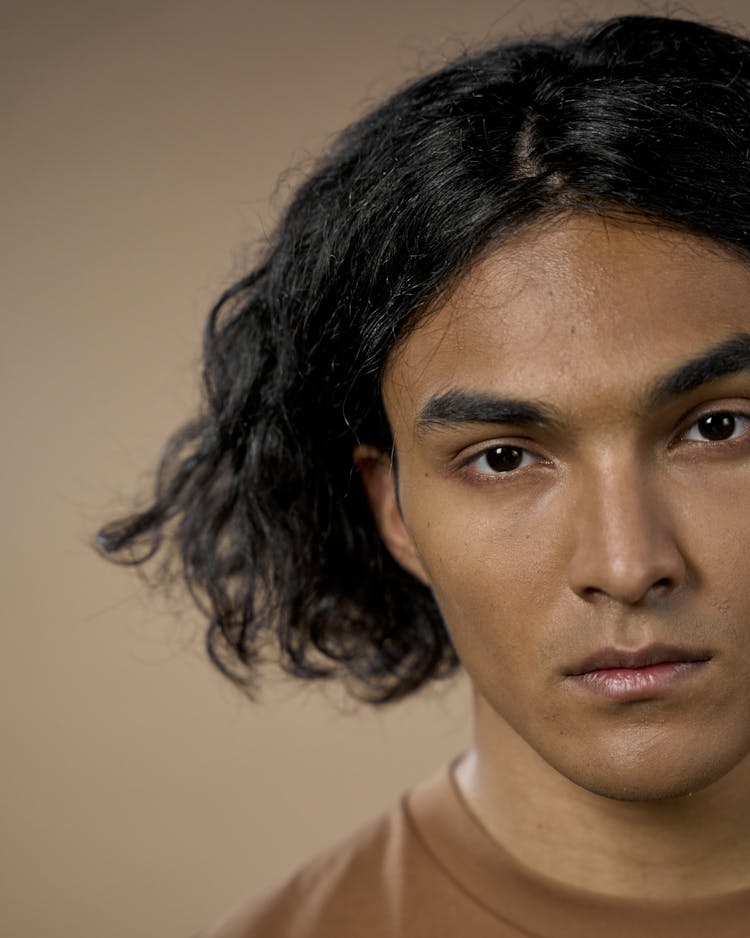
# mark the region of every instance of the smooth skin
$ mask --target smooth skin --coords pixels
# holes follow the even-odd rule
[[[741,355],[750,338],[750,264],[706,239],[646,222],[575,213],[531,227],[483,257],[390,355],[382,390],[398,462],[398,490],[388,455],[361,445],[354,453],[384,542],[398,562],[431,588],[475,692],[475,740],[455,772],[464,797],[489,834],[528,867],[565,883],[612,895],[680,899],[750,888],[750,362]],[[582,660],[604,648],[635,651],[657,643],[675,645],[702,660],[683,680],[637,700],[615,700],[590,692],[570,677]],[[703,378],[698,359],[711,363]]]

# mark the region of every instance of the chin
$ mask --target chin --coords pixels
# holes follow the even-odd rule
[[[569,779],[576,784],[595,795],[615,801],[647,803],[674,800],[689,796],[710,786],[718,778],[706,777],[698,779],[682,777],[659,779],[639,779],[615,777],[615,773],[606,779],[599,778]]]
[[[625,757],[592,759],[582,772],[580,766],[570,772],[558,766],[558,770],[576,785],[592,793],[608,799],[626,802],[656,802],[679,799],[705,790],[732,772],[746,753],[699,753],[690,753],[689,759],[684,757],[684,753],[672,754],[661,751],[656,756],[630,752]]]

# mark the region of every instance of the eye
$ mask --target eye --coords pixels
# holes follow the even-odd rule
[[[750,417],[732,412],[724,411],[706,414],[694,422],[683,436],[684,439],[696,442],[721,442],[733,440],[741,436],[750,429]]]
[[[508,445],[498,445],[487,449],[471,459],[468,463],[476,472],[485,475],[507,474],[531,464],[537,459],[528,451],[516,446]]]

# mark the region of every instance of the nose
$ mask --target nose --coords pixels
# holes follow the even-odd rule
[[[633,605],[646,601],[649,597],[662,596],[675,590],[683,583],[686,575],[686,564],[665,499],[645,474],[619,464],[602,467],[581,482],[581,492],[576,501],[573,525],[575,544],[569,567],[569,586],[582,598],[592,601],[607,597],[623,604]]]

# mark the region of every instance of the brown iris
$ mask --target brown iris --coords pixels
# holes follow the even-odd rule
[[[493,471],[500,472],[507,472],[519,468],[523,459],[524,451],[518,447],[508,446],[500,446],[486,452],[485,457],[488,465]]]
[[[736,416],[727,412],[723,412],[704,416],[697,421],[697,426],[701,435],[708,440],[717,441],[726,440],[732,437],[736,429]]]

